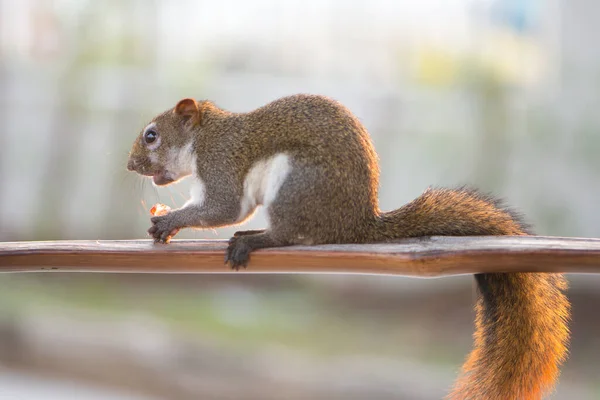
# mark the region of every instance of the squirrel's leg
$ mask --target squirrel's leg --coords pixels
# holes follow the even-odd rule
[[[172,211],[164,215],[151,218],[152,226],[147,232],[154,238],[155,242],[167,242],[172,235],[171,234],[174,230],[188,227],[207,228],[215,228],[234,224],[238,218],[240,207],[239,202],[232,201],[228,202],[220,202],[215,205],[212,201],[202,205],[190,204],[178,209]]]
[[[267,231],[262,232],[243,234],[239,236],[235,236],[230,239],[228,247],[226,251],[225,259],[225,263],[230,265],[232,269],[239,270],[240,266],[246,268],[250,257],[250,253],[254,250],[271,247],[285,246],[286,244],[278,240],[275,240],[271,233]]]

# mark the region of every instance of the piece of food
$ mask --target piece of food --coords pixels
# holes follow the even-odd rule
[[[171,208],[167,205],[159,203],[156,203],[150,210],[150,214],[153,216],[163,216],[167,214],[171,211]],[[179,229],[173,229],[168,237],[165,242],[169,243],[171,238],[179,232]]]
[[[150,212],[152,216],[161,216],[167,214],[171,209],[168,205],[157,203],[150,209]]]

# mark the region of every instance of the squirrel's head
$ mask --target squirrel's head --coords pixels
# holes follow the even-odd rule
[[[194,160],[193,153],[193,144],[192,127],[200,122],[200,105],[196,100],[187,98],[182,100],[173,108],[164,112],[153,119],[141,132],[134,142],[128,160],[127,169],[152,178],[156,185],[167,185],[180,179],[192,173]]]

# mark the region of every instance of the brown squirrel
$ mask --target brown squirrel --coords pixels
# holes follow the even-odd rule
[[[418,198],[394,211],[382,212],[378,205],[378,167],[377,156],[366,129],[350,111],[336,101],[318,95],[295,95],[279,99],[248,113],[232,113],[219,108],[209,101],[182,100],[174,107],[157,116],[143,130],[133,144],[127,168],[140,174],[152,177],[155,184],[166,185],[190,174],[194,179],[190,200],[181,208],[151,219],[152,226],[147,232],[158,242],[166,242],[179,229],[186,227],[213,228],[241,223],[251,215],[258,205],[265,206],[268,215],[269,229],[237,232],[230,240],[224,261],[234,268],[246,267],[252,251],[263,248],[298,244],[351,243],[381,242],[401,238],[438,235],[459,236],[492,235],[528,235],[528,229],[517,214],[490,197],[468,189],[428,189]],[[449,395],[448,399],[539,399],[552,389],[559,374],[559,366],[566,358],[568,334],[569,303],[564,293],[567,285],[562,275],[535,273],[495,273],[475,275],[479,293],[474,349],[464,364],[460,377]]]

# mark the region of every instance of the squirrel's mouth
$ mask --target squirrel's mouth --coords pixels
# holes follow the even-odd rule
[[[161,170],[147,171],[142,170],[140,171],[135,171],[139,174],[151,178],[155,184],[160,186],[167,185],[175,181],[176,180],[172,178],[172,174],[165,170]]]
[[[170,184],[176,180],[173,176],[173,174],[165,169],[149,168],[142,166],[136,165],[135,161],[130,160],[128,164],[127,169],[131,171],[134,171],[142,176],[151,177],[155,185],[161,186]]]
[[[159,168],[153,168],[145,163],[141,163],[134,158],[130,158],[127,165],[127,169],[130,171],[133,171],[141,175],[152,178],[154,184],[162,186],[163,185],[167,185],[177,180],[173,178],[173,174],[165,169]]]
[[[162,170],[164,171],[159,171],[154,173],[151,175],[154,183],[155,184],[160,186],[167,185],[175,181],[176,180],[171,177],[171,174],[167,171]]]

